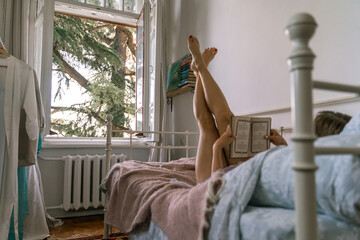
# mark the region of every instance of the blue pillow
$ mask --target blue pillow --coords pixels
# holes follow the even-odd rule
[[[328,215],[360,226],[360,156],[346,155],[319,155],[314,158],[318,168],[316,175],[316,191],[318,212],[323,213]],[[263,164],[258,182],[252,198],[250,202],[251,205],[279,207],[294,209],[294,172],[291,167],[293,160],[293,147],[281,147],[276,151],[269,153]],[[315,142],[315,146],[339,146],[360,147],[360,113],[349,122],[340,135],[336,135],[319,138]]]
[[[354,133],[360,133],[360,113],[359,113],[352,117],[352,118],[346,125],[340,134],[341,135],[349,134]]]

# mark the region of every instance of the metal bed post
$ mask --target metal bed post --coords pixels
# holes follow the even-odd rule
[[[291,18],[289,23],[286,28],[286,34],[289,35],[293,48],[291,54],[288,59],[288,63],[291,69],[291,101],[293,133],[291,138],[294,142],[294,161],[292,167],[295,172],[295,187],[296,235],[297,240],[314,240],[318,239],[317,232],[317,210],[316,199],[315,172],[317,168],[314,162],[314,148],[313,143],[316,138],[314,131],[313,120],[312,91],[312,78],[311,73],[315,56],[307,44],[315,31],[317,25],[313,17],[310,14],[300,13]]]
[[[129,149],[130,155],[129,153],[130,157],[130,158],[128,159],[133,160],[133,133],[135,133],[131,130],[129,131],[130,137],[130,145]]]
[[[110,113],[106,116],[107,120],[107,128],[106,147],[106,168],[105,170],[106,174],[109,172],[110,168],[111,148],[112,128],[112,123],[113,117]],[[103,239],[108,239],[109,235],[109,230],[110,226],[104,222],[104,234]],[[108,199],[107,195],[105,193],[105,200],[104,213],[104,217],[105,217],[107,209]]]
[[[168,162],[171,161],[171,146],[167,145],[168,161]]]
[[[189,147],[188,149],[189,143],[189,131],[187,131],[185,132],[186,136],[186,155],[187,159],[189,155]]]

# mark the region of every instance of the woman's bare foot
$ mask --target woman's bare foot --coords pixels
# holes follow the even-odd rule
[[[203,61],[206,67],[208,67],[209,64],[213,59],[217,53],[217,49],[215,48],[208,48],[204,50],[201,55],[202,55]],[[193,66],[191,67],[194,72],[195,76],[198,77],[198,69],[194,66],[193,68]]]
[[[192,55],[192,60],[191,67],[193,70],[194,71],[198,71],[198,68],[202,66],[206,66],[202,57],[202,55],[200,51],[200,45],[198,39],[192,35],[191,34],[188,38],[188,48],[190,52]]]
[[[209,65],[209,64],[213,59],[217,53],[217,49],[215,48],[208,48],[204,50],[201,55],[202,55],[203,60],[206,67]]]

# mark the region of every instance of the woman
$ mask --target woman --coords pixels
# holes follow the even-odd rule
[[[192,62],[191,66],[197,79],[195,88],[193,104],[194,114],[199,126],[200,131],[198,148],[196,160],[196,172],[197,182],[201,182],[208,178],[212,173],[218,169],[242,162],[247,160],[248,158],[229,159],[229,144],[236,139],[231,134],[230,121],[233,114],[229,107],[224,95],[207,68],[208,65],[215,56],[217,52],[217,48],[209,48],[204,50],[202,54],[200,51],[200,46],[197,38],[192,35],[188,37],[188,47],[192,55]]]
[[[195,89],[193,103],[194,114],[199,126],[200,133],[199,138],[198,149],[196,159],[196,177],[198,183],[203,181],[209,177],[213,172],[219,169],[245,161],[249,158],[229,159],[229,144],[236,139],[231,133],[230,122],[233,114],[229,107],[224,95],[208,70],[207,67],[211,61],[215,56],[217,52],[217,48],[207,48],[201,53],[198,39],[191,35],[188,38],[188,48],[192,55],[192,62],[191,66],[197,79]],[[315,126],[317,135],[321,136],[339,133],[345,125],[351,118],[349,115],[326,111],[326,114],[318,114]],[[271,129],[271,136],[263,136],[277,146],[287,144],[284,138],[278,134],[277,130]]]

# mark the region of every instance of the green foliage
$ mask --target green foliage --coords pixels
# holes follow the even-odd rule
[[[53,106],[53,112],[63,111],[65,113],[72,113],[72,116],[76,116],[76,120],[69,120],[52,117],[51,122],[52,130],[64,136],[84,136],[89,137],[104,136],[105,132],[99,128],[104,125],[106,118],[106,114],[110,113],[114,115],[113,126],[120,128],[129,128],[131,119],[134,118],[135,82],[128,74],[135,71],[135,57],[128,48],[128,44],[136,44],[130,42],[119,34],[122,26],[86,19],[59,14],[55,14],[54,29],[54,41],[53,68],[57,75],[59,86],[54,95],[56,100],[60,100],[69,87],[70,82],[77,82],[91,99],[86,102],[57,110]],[[136,29],[125,27],[134,35]],[[81,73],[84,67],[88,70],[89,74]],[[118,45],[119,40],[125,40],[125,43]]]

